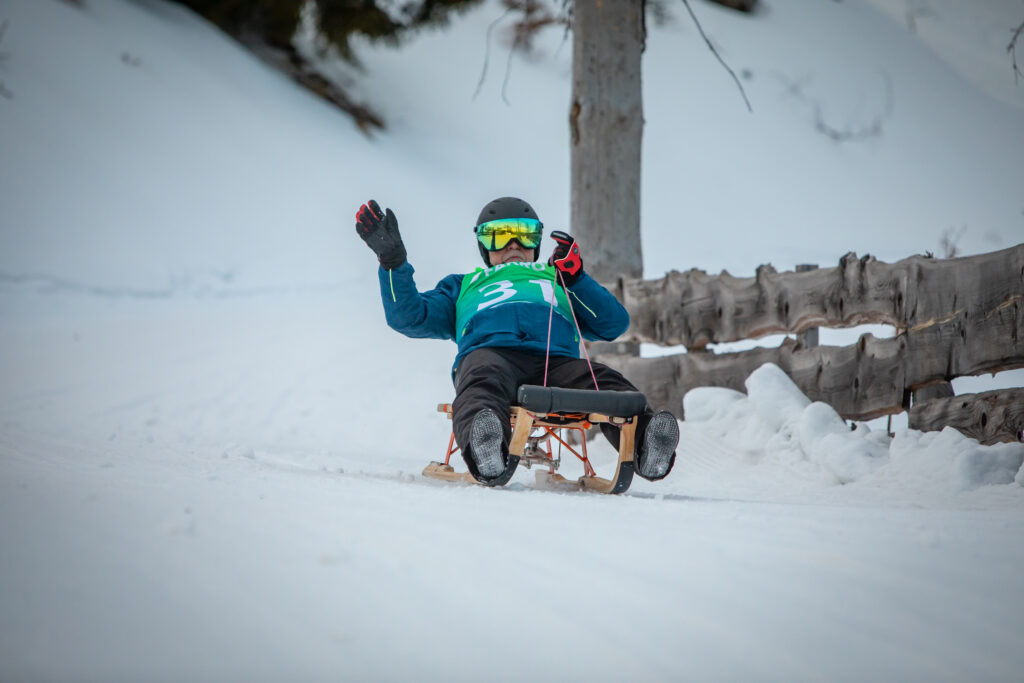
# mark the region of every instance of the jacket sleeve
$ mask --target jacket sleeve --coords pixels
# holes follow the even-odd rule
[[[432,290],[422,293],[418,291],[413,277],[414,268],[407,262],[392,271],[380,268],[378,272],[382,299],[387,323],[391,328],[409,337],[422,338],[455,339],[455,307],[461,286],[462,275],[455,274],[447,276]]]
[[[570,288],[568,292],[583,338],[594,341],[613,341],[627,330],[630,321],[629,314],[619,301],[605,288],[585,272]]]

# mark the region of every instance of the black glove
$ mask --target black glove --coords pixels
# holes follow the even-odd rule
[[[547,263],[559,269],[565,286],[572,286],[583,273],[583,264],[579,246],[571,235],[558,231],[552,231],[551,236],[557,245]]]
[[[371,200],[366,204],[362,205],[356,216],[356,230],[358,234],[374,252],[377,256],[381,266],[387,270],[392,270],[399,267],[407,261],[407,253],[399,232],[397,220],[391,209],[387,209],[385,214],[375,200]]]

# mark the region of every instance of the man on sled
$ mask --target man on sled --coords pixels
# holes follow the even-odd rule
[[[612,367],[579,358],[580,341],[574,319],[584,340],[613,341],[629,326],[629,314],[610,292],[584,272],[579,247],[569,234],[552,233],[557,246],[546,264],[537,263],[543,227],[531,205],[520,199],[505,196],[488,203],[479,214],[474,231],[485,267],[470,273],[448,275],[430,291],[419,293],[393,211],[372,200],[358,209],[356,231],[378,257],[381,293],[388,326],[409,337],[453,339],[459,347],[452,371],[456,394],[452,407],[454,435],[473,478],[487,486],[505,485],[514,473],[517,461],[509,459],[510,410],[520,384],[532,384],[579,389],[597,387],[602,391],[636,391],[635,387]],[[673,467],[679,435],[677,419],[669,412],[654,413],[648,404],[636,422],[636,472],[650,481],[664,478]],[[620,430],[602,423],[602,432],[617,449]]]

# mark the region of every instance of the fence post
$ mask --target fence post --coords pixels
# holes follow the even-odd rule
[[[807,349],[814,348],[819,345],[819,328],[809,328],[803,332],[797,335],[798,342],[801,347]],[[818,264],[798,264],[796,267],[796,272],[806,272],[818,269]]]
[[[955,395],[953,388],[949,382],[939,382],[937,383],[928,385],[912,392],[912,405],[918,405],[927,401],[938,398],[947,398]]]
[[[922,405],[933,399],[946,399],[954,396],[955,394],[950,382],[946,381],[928,385],[912,391],[911,394],[911,408],[917,408]],[[908,427],[912,429],[918,429],[922,431],[927,431],[922,423],[921,416],[925,414],[918,410],[913,410],[907,409],[908,420]],[[962,428],[961,432],[966,433]]]

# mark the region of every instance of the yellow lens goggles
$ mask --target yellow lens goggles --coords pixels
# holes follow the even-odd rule
[[[536,219],[520,218],[510,218],[490,221],[480,224],[475,229],[479,242],[487,251],[497,251],[505,248],[513,240],[518,241],[524,248],[535,249],[539,247],[543,232],[543,224]]]

